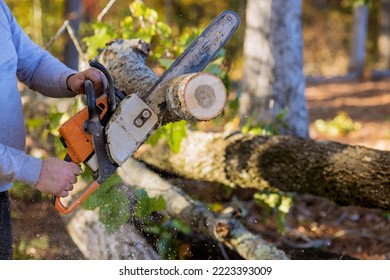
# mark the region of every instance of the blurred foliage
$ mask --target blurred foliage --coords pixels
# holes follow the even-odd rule
[[[310,75],[332,75],[336,73],[342,74],[347,71],[352,22],[352,10],[354,5],[364,3],[369,4],[370,10],[367,38],[367,67],[374,67],[378,61],[377,43],[379,26],[378,20],[379,1],[365,0],[327,0],[325,1],[303,1],[303,25],[305,74]],[[193,0],[144,0],[145,5],[152,8],[158,15],[158,21],[165,22],[171,31],[173,38],[177,38],[192,29],[206,26],[209,21],[224,9],[231,9],[237,11],[241,18],[241,26],[226,47],[226,58],[224,63],[231,72],[234,81],[241,77],[242,55],[242,45],[245,27],[245,0],[225,0],[217,1],[205,0],[200,2]],[[34,39],[35,34],[42,34],[42,42],[46,44],[63,23],[64,7],[65,0],[6,0],[7,3],[26,32]],[[92,28],[90,24],[95,22],[97,16],[109,1],[103,0],[91,1],[83,1],[80,37],[91,36],[96,28]],[[103,22],[117,29],[123,24],[133,24],[129,18],[132,14],[129,4],[131,0],[117,0],[105,17],[103,18]],[[49,50],[61,59],[64,46],[64,37],[62,36]],[[156,28],[149,24],[150,19],[155,19],[155,14],[151,13],[149,18],[145,20],[148,32]],[[152,49],[156,50],[160,43],[152,40]],[[160,31],[169,29],[160,26]],[[37,10],[41,9],[40,14]]]
[[[20,241],[18,244],[14,244],[13,249],[13,258],[17,260],[39,260],[44,259],[46,253],[49,247],[49,240],[47,236],[43,236],[39,237],[29,240],[26,238],[22,236]]]
[[[83,204],[84,207],[89,210],[99,209],[99,219],[106,227],[108,232],[112,233],[116,231],[129,219],[130,215],[128,209],[129,201],[127,195],[125,191],[119,187],[122,181],[118,175],[114,174],[108,179],[89,197],[86,200]]]
[[[178,219],[172,219],[160,214],[165,211],[165,202],[162,197],[156,198],[149,198],[145,190],[141,189],[135,189],[136,198],[135,219],[141,221],[142,230],[149,238],[154,240],[154,246],[159,254],[164,259],[179,259],[181,258],[179,249],[182,244],[177,237],[180,233],[187,235],[191,233],[191,227]]]
[[[353,9],[355,4],[360,4],[363,2],[369,3],[369,12],[366,49],[367,68],[375,67],[379,63],[377,45],[379,28],[378,17],[380,5],[379,1],[353,0],[328,0],[326,1],[303,1],[303,14],[302,18],[304,49],[304,71],[306,75],[341,75],[347,72],[352,33],[353,17]]]
[[[267,123],[262,123],[254,122],[253,118],[252,117],[248,117],[245,124],[243,125],[242,129],[242,133],[246,134],[259,135],[275,135],[280,131],[284,130],[288,128],[288,124],[285,120],[288,110],[287,109],[283,109],[276,115],[274,119]]]
[[[361,124],[358,122],[354,122],[348,114],[344,112],[339,112],[332,120],[328,121],[323,120],[319,119],[314,122],[314,126],[317,132],[331,136],[345,136],[354,131],[361,129]]]
[[[155,10],[148,7],[141,1],[135,1],[130,3],[129,7],[130,15],[123,18],[119,23],[119,28],[106,23],[100,22],[92,24],[94,35],[85,37],[83,40],[87,43],[89,57],[95,56],[99,50],[104,48],[106,43],[113,39],[118,38],[128,39],[139,38],[150,44],[155,39],[157,42],[152,49],[152,58],[157,59],[170,52],[170,49],[179,48],[181,42],[187,43],[186,40],[182,40],[172,41],[171,35],[173,30],[165,23],[158,20],[158,14]]]
[[[159,139],[166,139],[167,143],[170,148],[174,153],[178,153],[180,150],[181,141],[186,137],[187,133],[187,126],[186,128],[187,122],[183,120],[175,123],[170,123],[162,127],[155,132],[147,141],[148,144],[155,145],[158,143]]]
[[[357,7],[363,5],[368,5],[366,6],[371,7],[374,3],[376,1],[370,0],[343,0],[342,3],[345,7]]]
[[[265,191],[260,191],[254,194],[254,199],[264,211],[264,216],[265,222],[269,221],[270,219],[275,220],[277,227],[278,232],[284,233],[286,226],[286,217],[290,210],[292,206],[296,196],[292,193],[279,192],[267,190],[263,190]]]
[[[10,193],[11,197],[27,201],[33,201],[33,200],[37,201],[42,200],[46,198],[46,195],[40,192],[36,189],[30,186],[19,182],[15,182],[13,186],[10,190]]]

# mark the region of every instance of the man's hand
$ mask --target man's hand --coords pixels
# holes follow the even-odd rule
[[[94,86],[95,95],[98,97],[104,93],[108,83],[106,78],[103,73],[98,70],[93,68],[90,68],[86,70],[70,76],[67,80],[67,85],[69,89],[73,92],[77,94],[85,94],[84,85],[84,81],[87,80],[91,80]]]
[[[42,192],[49,194],[55,195],[61,197],[66,197],[73,188],[73,184],[77,183],[77,176],[82,174],[82,169],[77,165],[71,162],[68,162],[53,158],[43,161],[41,172],[36,185],[37,189]]]

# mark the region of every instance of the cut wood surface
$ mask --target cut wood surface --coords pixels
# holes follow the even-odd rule
[[[174,78],[172,82],[169,86],[166,94],[169,108],[178,118],[178,120],[207,121],[218,117],[223,111],[226,101],[226,90],[224,85],[218,77],[207,73],[194,73]]]

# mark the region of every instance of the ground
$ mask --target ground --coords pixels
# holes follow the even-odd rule
[[[279,245],[297,248],[300,254],[295,253],[294,258],[300,259],[315,258],[345,258],[349,257],[361,259],[390,259],[390,214],[378,210],[353,207],[340,207],[324,199],[307,195],[300,195],[287,217],[286,235],[276,234],[273,223],[263,223],[261,218],[262,210],[252,204],[253,215],[249,215],[247,219],[252,230],[259,232]],[[313,139],[320,140],[331,140],[354,145],[361,145],[375,149],[390,150],[390,80],[375,82],[368,81],[339,84],[331,84],[316,86],[308,86],[306,91],[310,120],[310,134]],[[14,234],[15,258],[50,259],[83,259],[82,255],[67,233],[59,215],[48,200],[36,199],[28,202],[14,198],[12,199]],[[352,124],[347,127],[357,129],[347,134],[337,134],[340,123],[336,125],[336,129],[331,129],[325,132],[320,127],[331,127],[331,120],[341,112],[345,112],[352,120]],[[318,254],[318,250],[325,253],[329,252],[336,254],[331,256]],[[311,249],[317,250],[314,256],[308,254]],[[325,120],[321,123],[315,120]]]

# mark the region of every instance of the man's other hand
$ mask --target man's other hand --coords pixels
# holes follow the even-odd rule
[[[59,159],[52,158],[43,161],[41,172],[36,185],[37,189],[42,192],[49,194],[55,195],[60,197],[64,197],[68,196],[69,192],[73,190],[73,186],[77,181],[77,176],[82,174],[82,169],[77,165],[71,162],[67,162]]]

